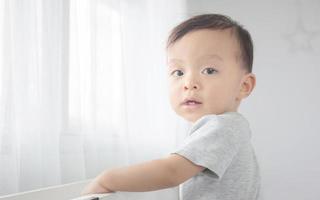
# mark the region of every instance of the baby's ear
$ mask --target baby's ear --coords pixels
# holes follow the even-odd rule
[[[238,99],[239,97],[239,100],[243,99],[250,95],[250,94],[253,90],[256,84],[256,78],[254,74],[252,73],[247,73],[249,74],[245,74],[241,81],[240,89]]]

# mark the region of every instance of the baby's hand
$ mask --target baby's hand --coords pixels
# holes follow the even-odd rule
[[[111,193],[115,191],[112,191],[102,186],[98,180],[96,179],[95,179],[89,183],[84,189],[81,193],[81,195],[94,194],[107,193]]]

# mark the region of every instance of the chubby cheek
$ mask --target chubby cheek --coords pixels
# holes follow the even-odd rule
[[[173,109],[176,110],[179,105],[179,104],[181,100],[181,91],[180,91],[178,86],[173,84],[172,83],[169,87],[169,91],[170,103]]]
[[[230,103],[230,93],[228,90],[228,88],[222,88],[219,87],[215,88],[210,88],[212,89],[207,91],[215,91],[213,92],[208,92],[204,93],[205,95],[205,100],[207,101],[206,106],[206,110],[212,113],[220,114],[226,111],[228,106]]]

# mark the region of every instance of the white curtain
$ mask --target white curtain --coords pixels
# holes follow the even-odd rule
[[[27,1],[15,0],[0,0],[0,195],[18,192],[91,178],[95,176],[103,169],[139,162],[164,156],[170,152],[184,136],[188,124],[174,114],[169,105],[167,92],[165,54],[165,41],[170,29],[185,17],[185,0],[165,0],[161,1],[135,0],[32,0]]]

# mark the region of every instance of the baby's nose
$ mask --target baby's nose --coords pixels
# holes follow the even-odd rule
[[[199,88],[198,84],[194,83],[190,82],[192,83],[186,83],[184,86],[184,90],[195,90],[199,89]]]

